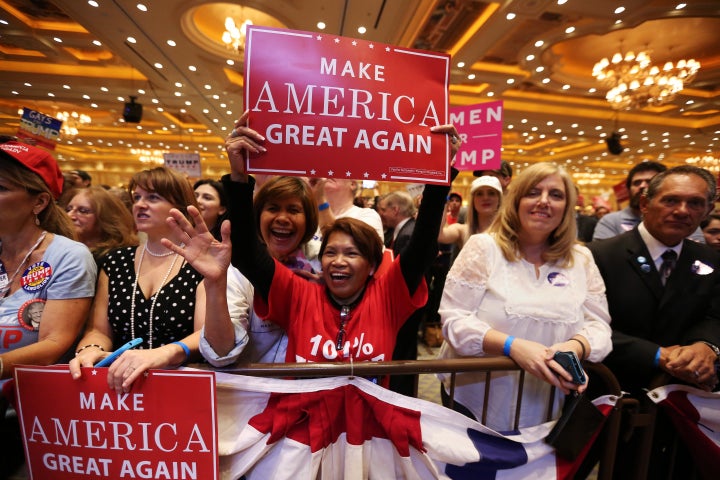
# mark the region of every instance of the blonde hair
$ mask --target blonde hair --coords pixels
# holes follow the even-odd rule
[[[533,188],[545,178],[552,175],[559,175],[563,182],[565,189],[566,204],[560,224],[549,236],[547,240],[548,247],[542,255],[543,262],[554,262],[564,267],[572,266],[573,261],[572,252],[573,247],[577,242],[577,228],[574,208],[576,203],[577,195],[574,185],[570,176],[564,168],[550,163],[537,163],[527,168],[513,180],[509,186],[498,213],[490,227],[489,231],[494,237],[506,260],[512,262],[520,259],[519,233],[522,228],[518,212],[520,200]]]

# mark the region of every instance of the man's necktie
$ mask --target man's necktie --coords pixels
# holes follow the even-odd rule
[[[677,253],[673,250],[666,250],[661,256],[663,260],[659,270],[659,272],[663,285],[665,285],[675,266],[677,259]]]

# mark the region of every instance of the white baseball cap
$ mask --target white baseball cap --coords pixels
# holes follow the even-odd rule
[[[477,190],[482,187],[489,187],[494,189],[498,191],[501,197],[503,192],[501,185],[498,179],[493,176],[488,175],[477,178],[472,182],[470,191],[471,195]]]

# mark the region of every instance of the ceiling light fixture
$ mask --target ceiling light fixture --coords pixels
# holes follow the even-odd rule
[[[606,97],[614,109],[633,109],[666,104],[674,99],[677,93],[693,81],[700,67],[700,63],[693,59],[687,60],[680,60],[675,63],[667,61],[662,68],[651,64],[649,53],[642,51],[636,55],[631,51],[625,54],[615,53],[611,59],[604,58],[594,65],[592,74],[597,80],[609,88]]]
[[[247,26],[254,24],[250,19],[246,19],[240,22],[240,26],[238,27],[234,19],[230,17],[226,17],[225,22],[225,30],[222,36],[222,40],[228,49],[236,51],[240,56],[244,53],[246,33]]]
[[[54,117],[62,121],[61,132],[64,137],[73,137],[79,134],[78,126],[91,124],[92,120],[90,116],[73,111],[71,112],[63,111],[57,113]]]

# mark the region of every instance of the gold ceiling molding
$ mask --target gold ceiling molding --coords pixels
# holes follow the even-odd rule
[[[223,71],[227,78],[231,83],[236,85],[240,87],[244,87],[244,75],[230,68],[224,67]]]
[[[69,47],[63,47],[63,49],[77,59],[83,61],[89,61],[98,62],[105,61],[109,60],[113,58],[112,52],[105,50],[95,50],[81,49]]]
[[[41,20],[31,18],[12,6],[6,1],[0,0],[0,7],[10,13],[16,18],[32,29],[41,30],[54,30],[63,32],[78,33],[83,33],[88,34],[89,32],[78,23],[71,21],[63,21]]]
[[[40,57],[45,57],[44,54],[36,50],[31,50],[4,45],[0,45],[0,52],[6,55],[11,56],[17,56]]]
[[[469,94],[479,95],[489,87],[489,84],[485,83],[480,83],[482,84],[474,85],[450,84],[449,89],[450,92],[461,92]],[[477,98],[475,98],[473,103],[477,103]],[[491,99],[487,101],[492,101]]]
[[[499,3],[490,3],[483,11],[481,14],[471,26],[448,52],[452,57],[474,36],[500,6]]]
[[[21,61],[6,61],[0,60],[0,71],[7,72],[27,73],[35,75],[39,74],[60,75],[71,77],[112,78],[123,80],[147,81],[147,78],[139,71],[131,67],[125,66],[98,66],[74,65],[69,69],[67,65],[48,63],[33,63]]]

